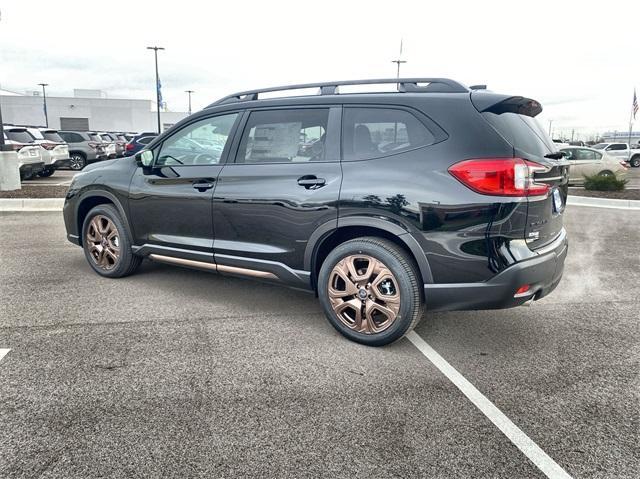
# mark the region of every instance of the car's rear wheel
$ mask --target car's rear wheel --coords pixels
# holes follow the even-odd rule
[[[82,234],[85,256],[91,267],[100,275],[113,278],[122,277],[132,274],[141,263],[142,258],[133,254],[131,250],[132,241],[128,230],[114,205],[100,205],[93,208],[87,215],[83,224]]]
[[[640,155],[639,155],[631,158],[630,163],[631,166],[634,167],[640,167]]]
[[[353,341],[372,346],[382,346],[401,338],[414,327],[422,316],[424,304],[422,286],[416,267],[412,259],[400,248],[392,242],[381,238],[367,237],[348,241],[335,248],[327,257],[321,267],[318,279],[318,294],[325,313],[331,324],[342,334]]]
[[[72,153],[70,156],[69,167],[73,170],[77,171],[81,170],[85,167],[86,163],[86,159],[82,154],[78,153]]]
[[[608,170],[604,170],[599,173],[599,176],[607,177],[614,176],[613,172],[612,172]]]
[[[46,169],[38,173],[38,176],[43,177],[49,177],[53,175],[55,171],[55,169],[53,168],[46,168]]]

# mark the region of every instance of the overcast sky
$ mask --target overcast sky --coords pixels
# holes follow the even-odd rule
[[[319,0],[315,2],[283,1],[233,2],[195,1],[165,2],[112,0],[108,2],[0,0],[0,88],[21,92],[38,88],[36,83],[49,82],[49,95],[71,96],[74,88],[102,89],[110,97],[155,99],[153,53],[144,48],[155,44],[167,48],[158,54],[163,95],[171,111],[186,111],[186,89],[192,89],[195,110],[224,95],[238,90],[291,83],[395,76],[395,66],[390,61],[398,56],[400,38],[404,38],[402,76],[446,76],[470,85],[485,83],[494,91],[523,95],[540,101],[545,109],[539,118],[547,128],[551,118],[556,137],[560,129],[569,136],[572,128],[585,134],[600,130],[627,130],[634,85],[640,88],[640,1],[490,1],[346,1]],[[635,129],[640,128],[640,114]]]

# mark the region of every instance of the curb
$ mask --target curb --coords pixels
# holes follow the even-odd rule
[[[62,211],[65,199],[63,198],[45,198],[41,199],[23,198],[9,198],[7,199],[0,199],[0,212],[26,212],[49,211]],[[624,200],[577,196],[568,195],[567,204],[571,206],[579,206],[594,207],[616,209],[640,210],[640,200]]]
[[[571,206],[582,206],[603,208],[616,209],[640,210],[640,200],[629,200],[617,199],[601,198],[569,195],[567,199],[567,204]]]
[[[0,199],[0,212],[26,212],[49,211],[62,211],[65,199],[63,198],[45,198],[41,199],[25,198],[8,198],[6,199]]]

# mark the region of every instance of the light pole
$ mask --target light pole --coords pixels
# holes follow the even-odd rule
[[[43,106],[45,121],[45,125],[47,128],[49,127],[48,122],[47,104],[46,97],[46,87],[50,84],[42,83],[37,84],[41,86],[42,86],[43,96]]]
[[[163,47],[154,46],[152,47],[147,47],[148,50],[154,50],[155,62],[156,87],[157,112],[157,125],[158,133],[161,134],[161,121],[160,116],[161,102],[161,98],[160,83],[158,69],[158,55],[157,57],[158,50],[164,50]]]
[[[188,93],[188,113],[190,116],[192,112],[191,99],[191,95],[196,91],[191,90],[187,90],[184,92]]]

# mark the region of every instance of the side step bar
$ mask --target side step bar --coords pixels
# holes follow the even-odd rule
[[[279,279],[276,275],[270,272],[256,270],[224,265],[217,265],[217,264],[168,256],[151,253],[148,257],[154,260],[166,263],[206,270],[254,277],[258,278]]]

